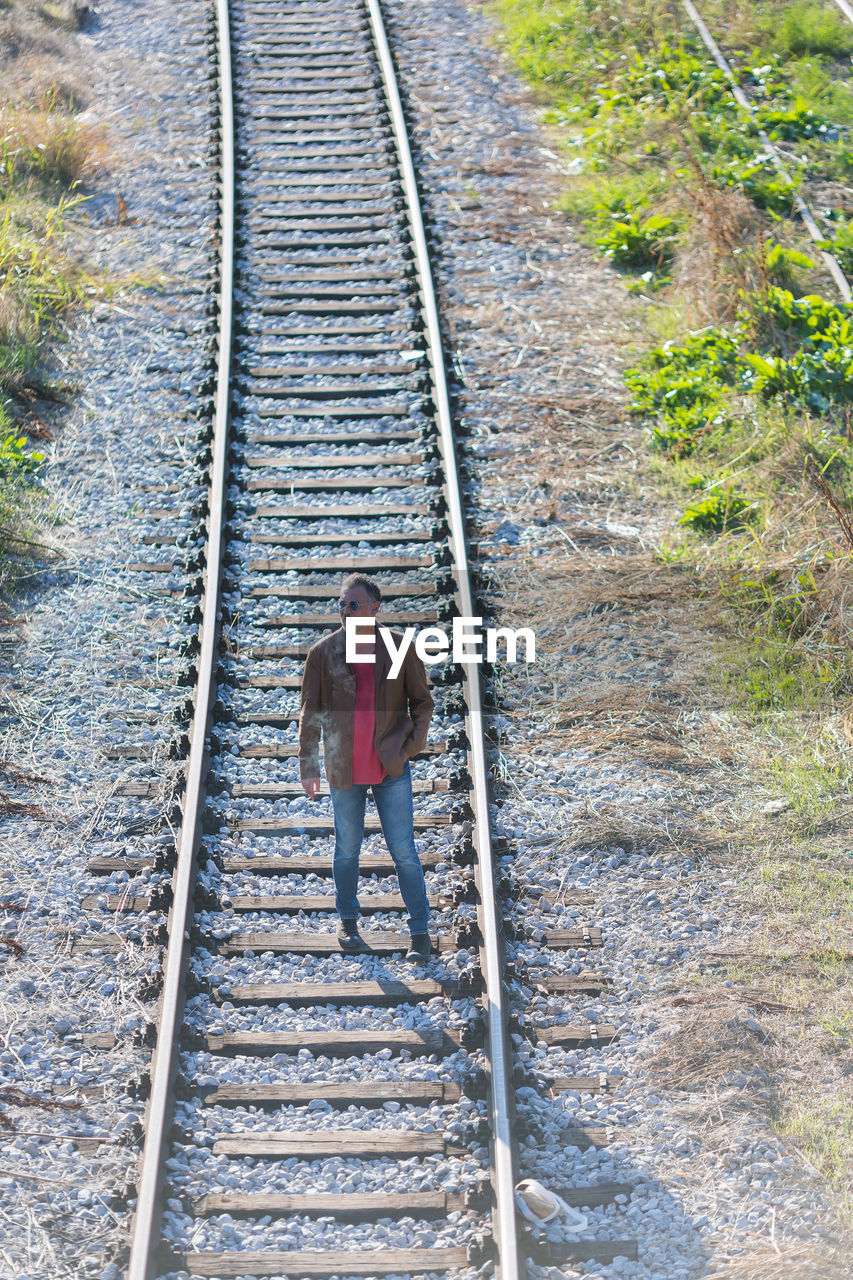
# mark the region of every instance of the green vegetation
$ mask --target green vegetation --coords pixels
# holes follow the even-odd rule
[[[765,909],[767,949],[730,977],[750,985],[772,979],[780,997],[806,1010],[809,1041],[820,1023],[827,1052],[850,1048],[849,971],[853,902],[849,829],[844,801],[853,780],[853,503],[853,308],[840,302],[819,250],[828,249],[853,274],[853,228],[846,197],[853,174],[853,93],[849,78],[853,27],[824,2],[703,0],[699,10],[724,51],[756,115],[741,109],[680,5],[638,0],[607,7],[592,0],[497,0],[509,53],[542,100],[572,162],[563,208],[589,244],[607,256],[630,290],[647,339],[625,374],[635,418],[645,427],[650,471],[676,509],[658,558],[687,567],[704,582],[720,641],[713,668],[738,758],[747,756],[755,778],[780,804],[739,829],[741,847],[763,848],[752,890]],[[791,1091],[775,1120],[840,1189],[849,1181],[853,1133],[849,1103]],[[812,204],[825,239],[821,247],[808,239],[794,209],[798,191]],[[784,153],[785,177],[768,160],[762,130]]]
[[[833,669],[823,694],[840,702],[853,695],[853,678],[843,653],[849,640],[843,606],[824,597],[846,567],[853,543],[845,541],[840,498],[853,481],[850,418],[853,395],[853,309],[837,301],[819,254],[794,216],[794,192],[820,180],[827,246],[853,267],[853,230],[839,211],[825,208],[826,193],[853,175],[853,94],[847,81],[853,28],[826,4],[706,0],[701,12],[723,46],[756,117],[741,108],[680,6],[629,0],[614,9],[588,0],[498,0],[509,52],[546,103],[579,172],[565,197],[565,209],[623,276],[643,307],[651,333],[663,323],[675,337],[650,347],[626,373],[634,413],[646,424],[655,470],[682,506],[665,557],[689,559],[718,578],[734,626],[752,657],[737,664],[739,688],[730,693],[741,709],[760,718],[773,708],[811,705],[814,672]],[[791,581],[815,584],[799,614],[809,622],[801,635],[785,628]],[[779,174],[767,157],[760,129],[783,147],[790,180]],[[772,676],[761,646],[779,648],[782,671]],[[783,657],[798,644],[809,656]]]
[[[776,47],[781,53],[795,57],[806,55],[823,55],[834,58],[842,58],[853,53],[853,26],[846,22],[838,11],[814,0],[808,0],[786,7],[782,13]]]
[[[46,436],[44,426],[32,412],[34,402],[46,392],[39,369],[44,344],[56,331],[57,322],[87,288],[87,280],[79,268],[62,254],[63,220],[80,201],[75,188],[88,156],[89,141],[75,119],[73,105],[51,91],[35,101],[0,101],[0,586],[7,589],[27,562],[42,505],[39,477],[44,454],[32,441]]]
[[[849,1172],[849,1153],[853,1144],[853,1105],[847,1098],[841,1097],[834,1100],[810,1097],[804,1092],[780,1112],[776,1127],[783,1137],[795,1143],[812,1163],[822,1170],[830,1186],[840,1193],[849,1213],[853,1216],[853,1196],[850,1191]]]

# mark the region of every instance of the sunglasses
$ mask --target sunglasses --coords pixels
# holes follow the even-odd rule
[[[367,607],[370,602],[362,602],[352,599],[348,601],[341,599],[338,602],[339,611],[344,612],[356,612],[362,607]]]

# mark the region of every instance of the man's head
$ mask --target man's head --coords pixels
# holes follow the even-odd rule
[[[364,575],[353,573],[343,581],[339,602],[339,610],[343,621],[348,617],[359,618],[374,617],[378,612],[381,601],[381,590],[375,582]]]

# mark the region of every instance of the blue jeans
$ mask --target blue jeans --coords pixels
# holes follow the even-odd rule
[[[411,933],[427,933],[429,910],[424,878],[414,842],[411,766],[407,761],[401,776],[395,779],[388,776],[379,784],[356,784],[349,790],[330,787],[334,813],[335,839],[333,870],[336,894],[336,907],[341,919],[357,919],[359,912],[358,894],[359,856],[364,835],[364,819],[367,790],[372,791],[384,837],[395,866],[403,899],[409,916],[409,925]]]

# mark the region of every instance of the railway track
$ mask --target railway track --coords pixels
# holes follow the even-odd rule
[[[560,1050],[608,1043],[616,1028],[571,1023],[571,998],[607,987],[606,977],[578,970],[577,959],[602,943],[601,931],[582,922],[545,932],[530,982],[567,1016],[537,1027],[509,1002],[501,898],[525,890],[512,884],[508,852],[492,842],[479,668],[437,669],[431,743],[417,767],[415,824],[438,934],[437,952],[423,971],[406,962],[401,900],[375,819],[368,818],[363,871],[366,955],[344,956],[337,942],[331,880],[332,821],[328,793],[312,806],[299,783],[296,737],[301,666],[309,645],[339,622],[332,608],[343,573],[358,569],[380,580],[388,621],[425,627],[475,615],[439,327],[404,115],[376,0],[303,0],[284,9],[274,0],[217,1],[221,114],[222,258],[215,421],[210,424],[210,498],[201,506],[206,538],[187,652],[195,671],[182,810],[169,887],[106,901],[110,911],[168,910],[151,1071],[136,1087],[148,1101],[127,1276],[323,1276],[527,1274],[527,1263],[634,1256],[635,1242],[521,1228],[514,1193],[519,1168],[513,1094],[517,1086],[553,1094],[611,1089],[607,1075],[526,1077],[513,1057],[511,1033]],[[632,1188],[611,1184],[559,1189],[572,1206],[604,1205]],[[564,1131],[578,1145],[608,1142],[605,1131]],[[116,858],[90,868],[110,875]]]

